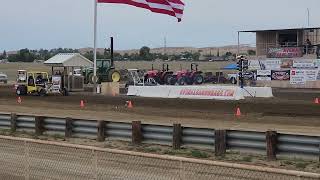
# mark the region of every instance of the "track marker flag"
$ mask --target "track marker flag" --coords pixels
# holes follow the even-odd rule
[[[178,20],[178,22],[180,22],[182,18],[185,4],[180,0],[98,0],[98,3],[110,3],[125,4],[130,5],[141,8],[147,9],[155,13],[166,14],[170,16],[176,17]]]

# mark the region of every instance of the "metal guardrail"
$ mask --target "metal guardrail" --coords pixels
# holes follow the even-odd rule
[[[16,125],[17,131],[21,131],[34,132],[35,130],[35,118],[34,116],[30,116],[18,115],[16,121]]]
[[[153,125],[149,125],[143,124],[142,127],[143,142],[148,143],[160,144],[167,145],[171,145],[172,143],[173,126],[165,126]]]
[[[320,137],[314,136],[291,135],[288,134],[279,134],[278,137],[278,142],[277,147],[279,155],[294,157],[301,158],[308,158],[315,159],[319,158],[320,150]]]
[[[0,128],[3,129],[9,130],[11,127],[11,116],[8,114],[0,114]]]
[[[227,131],[227,149],[243,152],[260,153],[262,154],[265,153],[266,147],[266,137],[265,133],[261,132],[240,131],[239,131]]]
[[[124,140],[126,141],[130,141],[132,136],[132,127],[131,123],[113,122],[107,122],[105,126],[105,134],[107,138],[116,139]]]
[[[173,148],[187,147],[200,148],[215,151],[222,147],[223,151],[228,150],[248,153],[263,154],[269,151],[270,154],[292,157],[314,159],[320,160],[320,136],[313,136],[273,133],[275,136],[273,140],[268,139],[268,132],[241,131],[233,130],[219,130],[200,128],[175,126],[169,126],[145,124],[138,123],[138,126],[133,126],[133,123],[121,122],[114,122],[91,120],[86,120],[65,118],[43,117],[39,117],[11,114],[0,114],[0,129],[15,131],[22,131],[33,132],[38,135],[43,133],[48,134],[59,135],[67,137],[76,137],[94,139],[101,141],[105,141],[105,139],[118,139],[128,141],[132,141],[132,143],[146,143],[166,145],[172,145]]]
[[[72,123],[72,132],[74,137],[84,138],[95,139],[96,139],[97,135],[97,121],[83,120],[74,120]]]
[[[215,134],[214,129],[210,129],[194,128],[184,127],[182,130],[182,144],[187,147],[196,147],[203,148],[214,149],[215,139]]]
[[[45,118],[44,119],[44,125],[45,133],[52,135],[60,135],[64,136],[65,132],[65,130],[66,124],[65,119],[59,118],[55,118],[47,117]]]

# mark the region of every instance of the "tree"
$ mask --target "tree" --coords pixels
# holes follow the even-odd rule
[[[247,50],[247,54],[250,56],[252,56],[256,55],[256,51],[254,50]]]
[[[5,50],[4,50],[2,54],[2,59],[6,59],[7,58],[7,54]]]
[[[220,52],[218,48],[217,53],[217,57],[220,57]]]
[[[233,54],[230,52],[226,52],[225,54],[228,58],[228,56],[232,56]]]
[[[194,53],[192,54],[192,58],[194,61],[198,61],[201,55],[199,52]]]
[[[150,48],[146,46],[144,46],[140,49],[139,54],[143,61],[144,60],[151,60],[152,58],[150,51]]]

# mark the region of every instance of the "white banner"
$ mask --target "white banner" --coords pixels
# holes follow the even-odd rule
[[[247,68],[250,70],[260,70],[261,69],[259,60],[249,60],[248,63],[249,67]]]
[[[264,81],[271,81],[271,70],[257,70],[257,80]]]
[[[175,98],[198,99],[205,99],[228,100],[237,100],[244,99],[244,97],[273,97],[272,93],[272,89],[269,87],[246,87],[243,89],[237,86],[129,86],[127,95],[130,96],[153,97],[168,98]]]
[[[236,86],[129,86],[127,95],[131,96],[130,95],[146,97],[152,97],[173,98],[177,98],[198,99],[206,99],[229,100],[237,100],[244,99],[243,95],[240,88]]]
[[[293,69],[292,71],[291,69],[290,76],[290,84],[294,85],[299,84],[304,84],[306,83],[306,79],[305,70]]]
[[[61,88],[61,83],[62,77],[57,75],[53,75],[52,78],[52,91],[55,92],[59,92]]]
[[[318,70],[305,70],[305,74],[306,78],[305,76],[306,81],[316,81],[317,80]]]
[[[281,67],[281,59],[268,59],[266,60],[260,60],[261,68],[263,70],[279,70]]]
[[[308,68],[314,68],[318,67],[317,62],[314,60],[294,60],[293,63],[293,68],[299,68],[303,69]]]

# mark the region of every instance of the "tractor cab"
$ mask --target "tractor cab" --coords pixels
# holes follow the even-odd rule
[[[111,67],[111,60],[107,59],[97,59],[97,73],[105,74],[105,72],[107,72]]]

